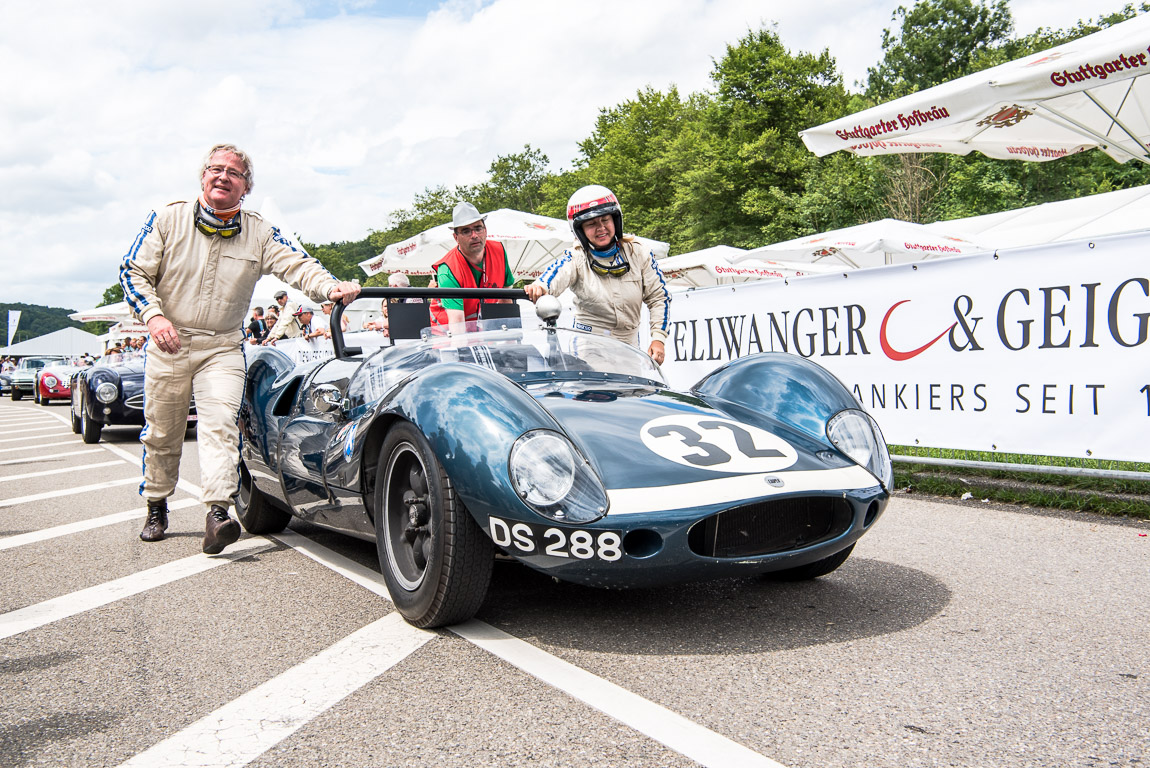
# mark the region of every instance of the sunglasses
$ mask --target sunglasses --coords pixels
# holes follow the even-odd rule
[[[621,264],[610,266],[605,266],[599,263],[593,258],[589,258],[590,265],[593,271],[600,275],[608,275],[617,277],[625,274],[629,271],[630,267],[629,263],[625,261]]]
[[[241,232],[240,216],[237,215],[233,222],[222,226],[209,222],[204,216],[197,202],[195,210],[195,225],[198,230],[204,234],[209,236],[218,235],[225,239],[233,237]]]

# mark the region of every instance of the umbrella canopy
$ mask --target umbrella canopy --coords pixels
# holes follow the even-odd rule
[[[976,150],[992,158],[1045,161],[1097,147],[1121,163],[1134,158],[1150,164],[1146,143],[1150,136],[1150,79],[1143,76],[1150,71],[1150,14],[1145,14],[1077,40],[925,90],[801,132],[808,149],[821,156],[842,149],[861,156],[915,152],[941,152],[964,155]]]
[[[116,303],[72,313],[67,316],[71,319],[80,322],[110,322],[114,323],[132,319],[132,313],[126,301]]]
[[[509,209],[498,209],[486,215],[488,238],[501,242],[506,248],[510,267],[518,278],[535,278],[571,244],[573,237],[568,221]],[[412,275],[430,275],[434,264],[456,245],[449,225],[445,224],[426,230],[411,238],[387,246],[381,255],[358,264],[369,276],[384,272],[400,272]],[[657,257],[666,256],[668,249],[667,244],[643,238],[636,238],[646,247],[654,251]]]
[[[790,240],[754,249],[732,260],[739,263],[749,259],[774,259],[805,262],[812,264],[836,265],[836,269],[869,267],[982,252],[988,249],[976,243],[916,224],[894,219],[883,219],[877,221]]]
[[[820,274],[839,269],[821,265],[799,264],[749,258],[738,263],[733,260],[747,253],[744,249],[723,245],[682,254],[660,260],[659,265],[671,288],[692,288],[741,283],[764,279],[800,276],[807,274]]]

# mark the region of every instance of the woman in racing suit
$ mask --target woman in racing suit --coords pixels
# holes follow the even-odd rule
[[[569,288],[575,293],[576,314],[574,327],[579,330],[612,336],[637,347],[642,305],[646,304],[650,317],[650,344],[647,352],[659,365],[664,361],[666,340],[669,330],[669,307],[671,298],[663,275],[652,252],[644,250],[636,240],[622,232],[621,208],[614,194],[604,186],[590,185],[577,190],[568,201],[567,216],[576,239],[571,248],[549,266],[536,281],[525,287],[525,291],[534,302],[547,293],[557,296]]]

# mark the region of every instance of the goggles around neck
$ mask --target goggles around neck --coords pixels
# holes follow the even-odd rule
[[[218,224],[208,219],[203,212],[199,203],[197,202],[195,208],[195,226],[199,231],[208,236],[218,235],[224,239],[228,239],[237,235],[241,232],[241,217],[237,214],[230,224]]]
[[[609,251],[603,252],[591,248],[588,254],[588,260],[592,269],[596,274],[617,277],[624,275],[630,270],[630,263],[625,259],[621,259],[616,263],[603,263],[595,256],[606,257],[614,257],[618,258],[620,249],[617,241]]]

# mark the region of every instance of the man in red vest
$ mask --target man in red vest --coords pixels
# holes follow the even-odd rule
[[[513,286],[517,279],[508,264],[505,248],[500,242],[487,240],[486,216],[481,216],[473,204],[459,201],[454,208],[451,229],[457,245],[434,265],[438,286],[445,288],[503,288]],[[463,330],[465,323],[479,320],[479,299],[444,299],[431,305],[432,328]]]

